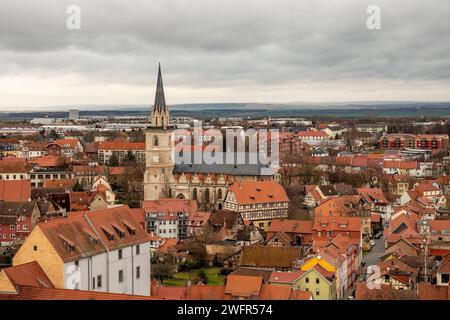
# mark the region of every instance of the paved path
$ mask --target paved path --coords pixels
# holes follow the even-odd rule
[[[365,267],[369,266],[370,265],[374,265],[381,261],[380,260],[379,258],[383,255],[385,251],[384,246],[384,238],[380,236],[380,239],[375,239],[375,246],[368,252],[364,255],[363,256],[363,260],[366,262]]]

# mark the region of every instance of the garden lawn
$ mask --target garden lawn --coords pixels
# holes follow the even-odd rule
[[[223,285],[225,278],[219,274],[221,269],[217,267],[212,268],[207,268],[195,269],[188,272],[179,272],[173,275],[172,278],[164,280],[163,284],[170,286],[186,286],[188,280],[192,278],[199,270],[203,270],[206,275],[206,283],[209,285]]]

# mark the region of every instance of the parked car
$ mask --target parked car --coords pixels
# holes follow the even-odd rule
[[[375,240],[371,239],[373,240],[370,240],[370,245],[373,247],[375,244]]]

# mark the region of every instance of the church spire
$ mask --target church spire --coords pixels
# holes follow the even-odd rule
[[[155,102],[151,114],[151,127],[161,127],[166,128],[169,123],[169,111],[166,105],[162,77],[161,69],[161,65],[159,64],[158,68],[157,87],[156,85]]]
[[[165,98],[163,85],[161,69],[161,65],[159,63],[158,71],[157,84],[155,98],[155,104],[154,102],[155,107],[160,107],[158,108],[165,109],[166,107]]]

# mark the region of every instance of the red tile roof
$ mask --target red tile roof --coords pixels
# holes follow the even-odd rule
[[[357,217],[342,217],[338,216],[334,217],[326,216],[319,216],[314,219],[314,225],[313,227],[315,231],[338,231],[357,232],[361,232],[361,218]]]
[[[145,143],[138,142],[118,141],[103,141],[105,142],[100,142],[99,145],[98,149],[101,150],[108,150],[113,151],[118,150],[129,151],[140,150],[144,151],[145,149]]]
[[[150,240],[148,235],[134,218],[127,205],[114,208],[89,212],[82,212],[73,214],[66,218],[56,219],[49,221],[40,223],[35,227],[41,230],[64,262],[77,260],[83,257],[95,255],[106,251],[105,245],[108,250],[115,250],[123,247],[146,242]],[[119,234],[121,230],[125,231],[122,238]],[[68,250],[68,245],[72,246],[71,250]],[[66,242],[67,238],[73,245]],[[91,238],[94,233],[96,239]],[[118,230],[114,226],[119,227]],[[64,234],[64,238],[60,237]],[[109,237],[113,237],[111,241]]]
[[[41,287],[54,288],[54,286],[38,263],[39,262],[34,261],[32,262],[3,269],[0,271],[5,273],[5,274],[14,286],[22,286]]]
[[[160,198],[159,200],[143,201],[142,203],[142,207],[146,213],[175,213],[175,214],[180,212],[185,213],[192,213],[197,211],[198,207],[196,200],[189,200],[173,198]],[[176,218],[176,216],[173,217]]]
[[[229,191],[234,193],[237,204],[240,205],[259,203],[289,202],[289,199],[283,186],[275,181],[250,181],[246,182],[236,182],[229,187]]]
[[[29,162],[36,165],[40,167],[59,167],[64,166],[66,162],[64,157],[63,157],[48,155],[49,156],[45,156],[34,158],[29,160]]]
[[[282,231],[286,233],[298,233],[296,234],[314,233],[313,228],[314,220],[306,220],[286,219],[273,219],[270,226],[267,232],[274,232],[274,233]]]
[[[30,180],[0,180],[0,201],[14,201],[18,202],[23,201],[30,201],[31,197],[31,184]]]
[[[46,288],[23,286],[18,286],[18,294],[0,294],[0,300],[158,300],[157,297],[120,294],[92,291],[74,290],[66,289]]]
[[[27,162],[25,158],[4,158],[0,160],[0,174],[17,173],[28,173],[29,169]]]
[[[225,300],[225,285],[207,285],[197,284],[199,285],[194,285],[189,288],[186,298],[188,300]]]
[[[74,149],[76,148],[78,143],[80,143],[80,140],[78,139],[60,139],[55,141],[52,143],[56,144],[62,148],[67,148]]]
[[[311,130],[309,131],[301,131],[296,134],[297,136],[302,137],[310,137],[314,136],[321,137],[327,137],[329,136],[326,132],[322,131],[315,131]]]
[[[52,179],[50,180],[44,180],[43,185],[44,188],[66,188],[71,189],[75,186],[76,182],[76,179]]]
[[[233,296],[242,297],[246,297],[259,296],[261,289],[263,281],[263,276],[256,276],[234,275],[228,275],[225,289],[225,293]]]
[[[373,222],[377,223],[381,222],[381,214],[377,213],[371,213],[371,222]]]
[[[270,276],[269,282],[272,283],[287,283],[291,284],[292,283],[299,278],[304,274],[304,271],[298,270],[299,271],[289,272],[272,272]]]
[[[418,283],[417,285],[417,289],[419,300],[450,300],[449,291],[450,291],[449,286],[439,286],[426,283]]]

